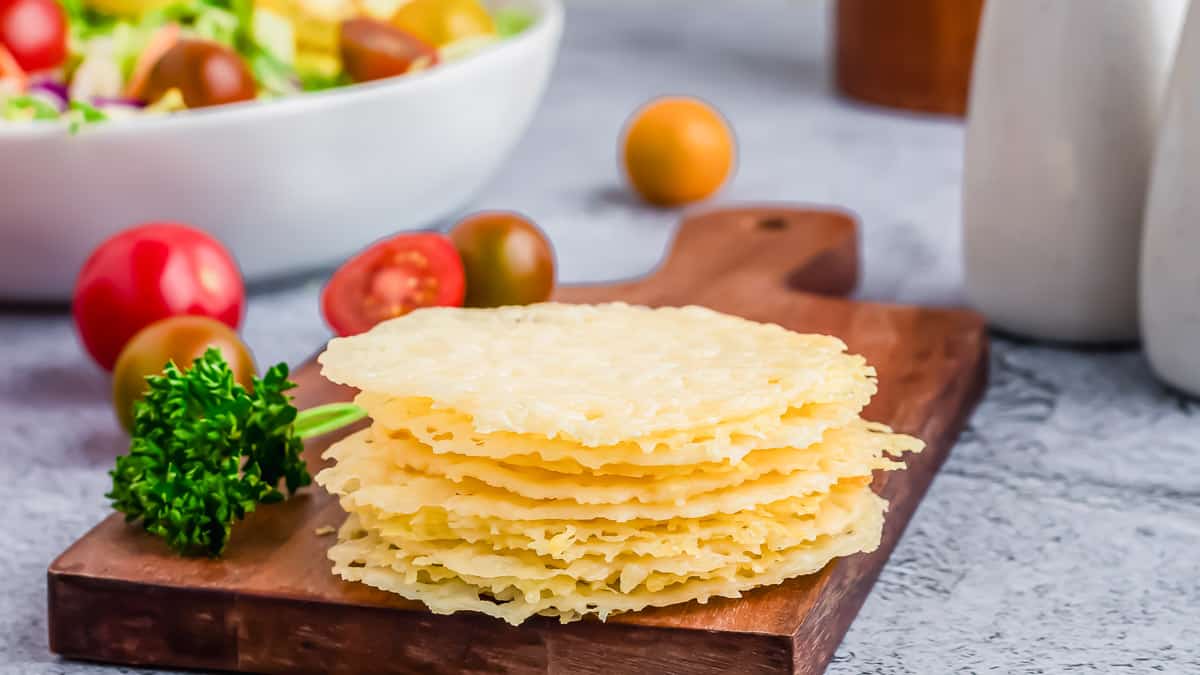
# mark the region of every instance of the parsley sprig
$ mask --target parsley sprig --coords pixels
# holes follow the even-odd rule
[[[140,519],[147,531],[165,539],[170,547],[181,554],[219,556],[226,547],[233,524],[260,505],[278,502],[285,498],[278,485],[282,480],[289,496],[312,481],[302,456],[302,439],[331,431],[361,419],[366,413],[352,404],[338,403],[298,412],[287,392],[295,387],[284,363],[270,368],[261,379],[255,378],[250,392],[235,381],[232,371],[216,349],[210,349],[186,371],[169,362],[161,375],[148,377],[148,394],[136,404],[130,451],[116,459],[112,491],[106,495],[129,522]]]

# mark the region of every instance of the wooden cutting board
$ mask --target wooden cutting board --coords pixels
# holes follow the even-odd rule
[[[315,533],[319,527],[339,525],[345,515],[333,499],[316,486],[283,504],[264,507],[236,527],[226,555],[218,560],[177,558],[159,541],[113,514],[52,562],[48,572],[50,650],[67,657],[129,664],[259,672],[430,673],[500,672],[515,673],[695,673],[822,672],[982,391],[986,377],[988,343],[981,318],[969,312],[883,305],[827,297],[852,291],[857,278],[857,244],[854,220],[840,212],[765,207],[714,211],[686,219],[661,269],[643,279],[623,283],[561,289],[558,299],[573,302],[621,300],[652,305],[697,304],[802,331],[837,334],[878,368],[880,392],[864,415],[925,439],[928,449],[910,459],[907,471],[878,474],[875,488],[892,503],[878,551],[833,562],[820,573],[749,593],[742,599],[723,599],[564,625],[552,619],[537,618],[515,628],[479,614],[433,615],[416,603],[333,577],[324,553],[335,537]],[[352,398],[353,391],[324,382],[311,362],[296,370],[299,407]],[[310,441],[305,457],[315,471],[321,451],[340,435]]]

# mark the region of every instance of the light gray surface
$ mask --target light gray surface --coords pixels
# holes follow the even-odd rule
[[[1125,351],[1076,352],[996,340],[990,393],[920,509],[836,657],[830,673],[1055,672],[1200,672],[1200,405],[1175,396],[1153,381],[1141,354]],[[936,304],[959,299],[958,242],[962,128],[955,122],[890,114],[846,104],[831,97],[826,76],[824,7],[814,2],[787,4],[677,5],[670,9],[572,6],[561,63],[543,110],[508,170],[479,200],[478,206],[523,209],[549,230],[556,244],[565,280],[596,280],[643,273],[659,258],[677,214],[638,207],[621,188],[614,160],[615,138],[629,110],[653,93],[680,92],[700,95],[718,104],[737,128],[741,143],[741,170],[723,200],[788,200],[845,205],[862,216],[865,258],[864,296]],[[0,655],[2,673],[104,673],[122,669],[57,661],[46,649],[44,574],[48,561],[105,514],[106,471],[123,442],[107,404],[107,382],[77,347],[62,313],[0,313],[0,426]],[[315,307],[319,279],[300,285],[253,295],[244,332],[262,362],[302,360],[328,337]]]

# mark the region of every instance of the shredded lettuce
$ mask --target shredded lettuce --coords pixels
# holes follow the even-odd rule
[[[208,8],[197,16],[192,27],[196,34],[201,37],[236,47],[238,46],[240,28],[237,16],[231,12],[216,8]]]
[[[299,72],[297,75],[302,91],[320,91],[348,85],[352,83],[349,76],[342,72],[335,74],[329,74],[317,71],[310,71],[306,72]]]
[[[69,121],[69,132],[76,135],[83,126],[108,120],[109,118],[107,114],[89,103],[82,101],[74,100],[69,103],[69,109],[66,116]]]
[[[72,40],[83,40],[98,35],[107,35],[118,21],[116,18],[99,13],[86,6],[84,0],[58,0],[67,17]]]
[[[280,60],[264,49],[258,48],[252,53],[248,60],[251,69],[263,93],[268,97],[282,96],[295,93],[300,91],[299,81],[293,68]]]
[[[56,107],[39,97],[28,95],[20,95],[8,98],[4,103],[2,116],[6,121],[51,120],[60,118],[60,113]]]
[[[243,21],[244,3],[239,0],[181,0],[150,11],[143,15],[139,23],[141,27],[152,31],[168,23],[178,23],[194,35],[226,45],[245,55],[243,50],[251,43],[250,32],[251,28],[248,20]]]
[[[131,74],[138,58],[148,44],[154,32],[154,28],[147,26],[136,25],[126,22],[121,22],[114,26],[111,33],[112,41],[112,54],[120,71],[123,80],[128,78]]]
[[[521,33],[535,22],[535,17],[527,11],[517,8],[500,8],[494,12],[493,18],[498,35],[502,38],[507,38]]]

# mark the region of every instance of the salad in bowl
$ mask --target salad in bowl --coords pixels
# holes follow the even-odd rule
[[[489,8],[477,0],[0,0],[0,124],[66,120],[74,126],[113,118],[165,113],[255,100],[284,97],[425,71],[470,55],[481,48],[521,32],[535,21],[531,14],[516,7]]]
[[[411,63],[402,75],[356,84],[353,73],[381,74],[395,71],[394,58],[354,58],[344,37],[360,19],[390,14],[389,27],[430,3],[444,10],[463,0],[408,0],[393,11],[374,0],[369,17],[362,5],[331,9],[343,0],[306,0],[304,19],[268,4],[301,0],[255,0],[252,8],[221,5],[225,0],[154,0],[159,8],[121,14],[123,5],[62,11],[64,22],[87,37],[71,37],[58,66],[28,61],[29,52],[0,27],[5,46],[25,75],[5,78],[11,88],[0,100],[0,142],[0,194],[0,300],[56,303],[70,298],[75,273],[96,245],[133,224],[156,221],[187,222],[207,232],[233,251],[249,284],[271,282],[337,263],[372,241],[406,231],[434,227],[463,211],[503,164],[531,124],[554,67],[565,17],[560,0],[481,0],[488,14],[468,10],[477,20],[444,21],[439,13],[405,31],[436,51],[426,62]],[[222,58],[210,58],[174,87],[141,85],[162,95],[131,99],[124,91],[140,77],[141,54],[159,49],[154,36],[170,23],[178,26],[177,39],[223,45]],[[188,106],[189,89],[227,92],[243,64],[254,79],[254,101],[203,107]],[[95,77],[82,70],[88,43],[108,56],[120,77]],[[157,57],[148,77],[153,81],[175,68],[169,51]],[[292,39],[274,42],[271,21]],[[312,3],[331,3],[318,22]],[[71,12],[86,12],[87,23],[70,23]],[[47,87],[67,88],[57,103]],[[195,83],[201,76],[210,81],[205,90]],[[87,83],[107,80],[106,91]]]

